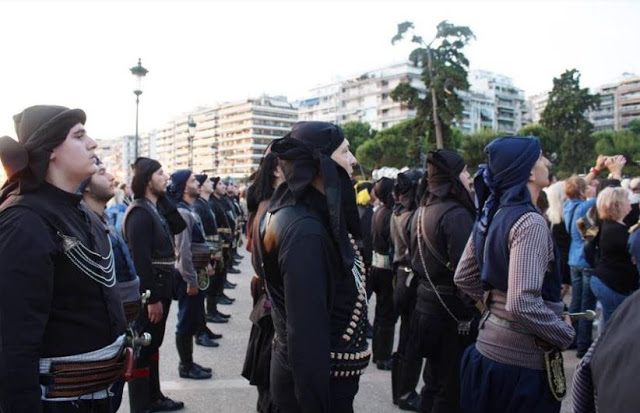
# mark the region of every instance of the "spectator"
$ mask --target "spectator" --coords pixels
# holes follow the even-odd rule
[[[571,286],[571,278],[569,264],[569,253],[571,241],[571,237],[567,231],[566,225],[563,218],[563,206],[566,200],[564,181],[559,181],[544,189],[547,196],[548,208],[545,214],[549,223],[553,239],[559,250],[561,258],[560,269],[562,276],[562,296],[564,297],[568,292]]]
[[[591,277],[591,287],[594,294],[601,303],[603,310],[603,323],[606,324],[614,311],[630,294],[638,288],[638,273],[636,268],[633,264],[627,246],[629,236],[628,229],[623,220],[631,209],[627,191],[621,188],[607,187],[599,194],[597,200],[597,208],[602,224],[599,234],[600,260],[594,271],[595,277]]]

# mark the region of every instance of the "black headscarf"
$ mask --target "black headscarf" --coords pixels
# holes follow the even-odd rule
[[[144,157],[138,157],[133,165],[134,175],[132,179],[131,188],[135,199],[144,198],[147,186],[153,174],[163,166],[156,160]]]
[[[246,198],[247,202],[247,208],[249,212],[256,212],[260,203],[265,200],[270,199],[274,192],[273,183],[274,178],[273,173],[278,164],[278,159],[277,155],[271,151],[272,144],[280,139],[276,139],[269,144],[265,150],[265,154],[261,160],[259,168],[252,177],[253,183],[247,190],[247,194]]]
[[[282,207],[293,204],[302,199],[318,174],[323,177],[325,194],[329,215],[330,230],[341,253],[344,268],[349,274],[353,266],[354,254],[349,238],[349,232],[356,238],[360,238],[360,224],[354,192],[348,173],[339,165],[331,159],[332,153],[341,145],[345,138],[342,130],[334,124],[323,122],[299,122],[293,127],[291,132],[272,146],[272,151],[282,160],[287,161],[282,166],[285,183],[279,187],[272,199],[270,210],[272,212]]]
[[[440,150],[430,151],[427,156],[428,184],[428,194],[425,205],[428,205],[448,199],[454,199],[459,202],[468,209],[471,213],[475,214],[475,206],[470,194],[463,184],[460,180],[459,175],[464,169],[466,163],[462,157],[455,152],[444,149],[438,149]]]
[[[398,174],[394,187],[394,191],[398,199],[398,203],[395,210],[396,213],[401,213],[404,211],[411,211],[415,209],[419,200],[417,196],[418,185],[423,174],[423,171],[419,169],[412,169]]]
[[[178,202],[182,199],[186,186],[186,184],[193,172],[189,169],[182,169],[178,170],[171,174],[171,183],[167,190],[167,194],[174,202]]]
[[[50,154],[55,148],[64,142],[71,128],[79,123],[86,124],[86,115],[83,110],[50,105],[38,105],[24,109],[21,113],[14,116],[14,121],[18,142],[7,136],[0,137],[0,158],[8,178],[0,195],[0,203],[2,203],[10,193],[25,193],[37,190],[44,181],[48,169]]]
[[[392,209],[395,203],[393,195],[393,190],[395,182],[392,178],[382,177],[375,183],[374,188],[375,194],[378,199],[382,202],[385,207]]]
[[[200,186],[201,185],[208,179],[208,176],[205,174],[197,174],[196,173],[195,178],[198,182]]]

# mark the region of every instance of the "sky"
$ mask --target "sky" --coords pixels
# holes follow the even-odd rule
[[[149,72],[144,80],[140,106],[140,133],[161,126],[172,117],[201,106],[259,96],[264,93],[287,96],[291,101],[301,97],[312,87],[407,59],[412,44],[390,44],[398,23],[408,20],[415,23],[417,33],[428,39],[435,35],[435,27],[442,20],[470,27],[477,37],[465,49],[471,68],[489,70],[512,77],[516,85],[530,95],[551,89],[553,77],[572,67],[581,70],[583,86],[595,87],[614,80],[624,72],[640,73],[640,56],[638,52],[640,1],[472,1],[319,1],[158,1],[18,1],[0,0],[0,134],[15,137],[12,116],[31,104],[55,104],[85,109],[87,116],[87,131],[95,138],[112,138],[135,133],[135,112],[134,79],[129,70],[140,59]]]

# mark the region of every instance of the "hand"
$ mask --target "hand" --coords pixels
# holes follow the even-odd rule
[[[610,157],[603,155],[599,155],[596,162],[595,169],[599,170],[597,171],[601,171],[608,165],[606,165]]]
[[[210,264],[209,263],[206,267],[206,272],[209,277],[210,277],[214,275],[214,271],[212,265]]]
[[[162,319],[163,315],[163,307],[162,302],[157,302],[152,304],[148,304],[147,307],[148,317],[151,323],[155,324],[159,323]]]
[[[565,314],[564,317],[564,322],[570,326],[573,327],[573,326],[570,316],[567,314]]]
[[[187,287],[186,291],[187,295],[192,296],[197,295],[199,290],[197,287]]]
[[[617,155],[615,156],[609,157],[609,160],[607,164],[607,167],[609,170],[613,179],[621,179],[621,173],[623,168],[626,163],[626,158],[622,155]]]

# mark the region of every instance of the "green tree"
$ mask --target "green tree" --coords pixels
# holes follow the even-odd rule
[[[576,69],[566,71],[558,78],[553,79],[553,88],[549,95],[548,103],[541,116],[541,124],[549,130],[552,141],[560,143],[560,167],[563,171],[576,173],[582,171],[594,157],[594,150],[595,142],[592,136],[593,126],[585,116],[588,110],[598,108],[601,96],[591,94],[587,88],[580,88],[580,72]]]
[[[375,136],[376,131],[371,128],[370,124],[366,122],[362,122],[352,121],[353,122],[348,122],[342,125],[341,126],[345,134],[345,138],[350,142],[351,149],[354,154],[360,146],[365,142]]]
[[[468,90],[467,70],[469,66],[469,62],[462,50],[475,36],[469,27],[454,25],[445,20],[438,24],[436,36],[427,44],[420,35],[413,34],[410,42],[420,45],[410,53],[409,60],[417,67],[422,67],[422,79],[427,88],[428,95],[422,96],[422,92],[407,83],[401,83],[392,91],[391,96],[395,101],[402,102],[417,110],[417,115],[414,122],[417,128],[422,129],[422,135],[428,134],[430,140],[435,142],[437,148],[451,147],[451,125],[455,119],[462,116],[463,104],[456,92]],[[408,21],[398,24],[397,33],[392,39],[392,44],[403,39],[407,32],[415,30],[413,23]]]
[[[499,136],[505,135],[491,129],[486,129],[466,136],[462,143],[462,155],[466,162],[469,172],[474,174],[480,164],[486,163],[487,160],[483,150],[490,141]]]
[[[407,120],[376,133],[375,137],[365,141],[356,151],[356,157],[359,163],[369,171],[385,166],[392,167],[401,168],[405,166],[413,167],[419,164],[420,154],[424,148],[424,143],[417,131],[412,120]]]
[[[595,150],[597,154],[608,155],[624,155],[627,160],[627,163],[624,169],[624,174],[629,175],[636,176],[640,175],[640,168],[634,162],[640,160],[640,121],[635,128],[632,125],[628,130],[616,131],[605,131],[594,134],[595,146]]]
[[[548,159],[555,163],[559,159],[560,153],[560,147],[562,142],[558,140],[556,135],[551,134],[549,130],[544,126],[540,124],[532,124],[534,123],[523,126],[518,132],[518,136],[534,136],[540,139],[543,152]]]

